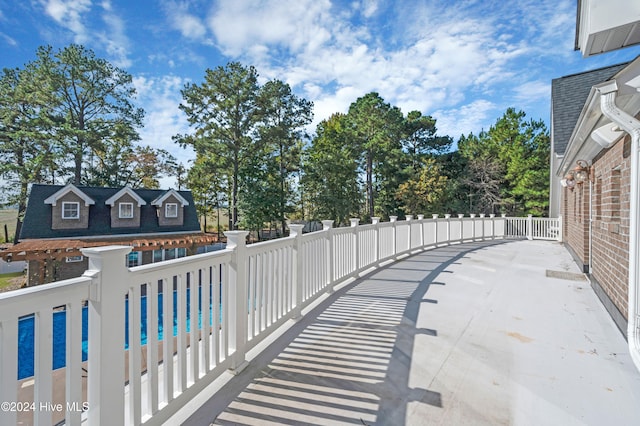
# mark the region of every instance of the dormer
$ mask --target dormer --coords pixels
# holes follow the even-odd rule
[[[89,210],[90,206],[95,204],[94,200],[72,184],[69,184],[64,187],[49,197],[44,200],[45,204],[51,205],[51,217],[52,229],[87,229],[89,224]]]
[[[140,227],[141,207],[147,203],[133,189],[127,186],[123,188],[105,201],[106,205],[110,206],[110,213],[111,227],[115,228]]]
[[[182,226],[184,222],[184,207],[189,205],[188,201],[176,191],[172,189],[170,189],[153,201],[151,205],[156,206],[159,226]]]

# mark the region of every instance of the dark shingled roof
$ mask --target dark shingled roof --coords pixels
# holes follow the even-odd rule
[[[183,226],[159,226],[155,207],[151,205],[152,201],[164,194],[167,190],[133,189],[139,196],[146,201],[146,205],[141,206],[141,216],[140,227],[128,228],[111,228],[110,207],[104,202],[123,188],[88,187],[78,186],[80,190],[95,201],[95,205],[90,206],[89,229],[65,229],[55,230],[51,229],[52,223],[51,205],[45,203],[45,199],[65,187],[61,185],[41,185],[35,183],[32,187],[19,239],[59,238],[137,234],[160,234],[170,232],[174,233],[179,232],[192,233],[201,231],[192,196],[190,191],[176,191],[190,204],[184,207],[184,221]]]
[[[586,102],[592,86],[601,83],[610,79],[618,72],[628,65],[628,62],[577,74],[570,75],[552,80],[552,92],[551,96],[552,112],[552,121],[554,152],[560,155],[564,154],[569,141],[581,112]]]

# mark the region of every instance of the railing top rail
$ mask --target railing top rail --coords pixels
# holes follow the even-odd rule
[[[290,245],[295,237],[291,236],[279,238],[247,245],[247,253],[250,255],[285,247]]]
[[[66,304],[70,299],[74,298],[89,299],[89,289],[92,282],[92,278],[85,276],[79,277],[42,285],[6,292],[0,294],[0,320],[9,319],[30,314],[44,308],[50,308]]]
[[[221,263],[228,262],[231,258],[231,250],[227,249],[223,249],[218,251],[200,254],[174,259],[143,265],[133,267],[128,269],[134,277],[138,278],[145,275],[153,275],[165,273],[168,271],[174,273],[177,268],[181,269],[190,267],[193,265],[201,264],[202,262],[207,260]]]
[[[342,227],[332,228],[334,233],[335,234],[353,233],[354,229],[353,227],[346,226],[348,227]]]
[[[326,234],[326,231],[322,230],[317,230],[319,231],[315,231],[307,233],[302,234],[301,239],[302,237],[303,242],[307,242],[317,240],[315,239],[320,239],[325,238]]]

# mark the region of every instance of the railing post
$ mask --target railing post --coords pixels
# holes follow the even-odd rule
[[[326,242],[325,242],[327,261],[327,266],[328,282],[326,283],[327,287],[327,293],[332,293],[334,290],[333,286],[334,280],[334,262],[333,243],[332,239],[333,233],[332,229],[333,225],[333,220],[322,220],[323,230],[326,234]]]
[[[438,214],[432,214],[432,218],[434,222],[434,247],[438,247],[438,225],[437,220],[439,216]]]
[[[424,248],[424,215],[420,213],[417,217],[419,221],[419,230],[420,234],[419,241],[419,246],[422,251]]]
[[[558,234],[557,239],[559,242],[563,242],[563,216],[561,215],[559,215],[558,220]]]
[[[133,249],[129,246],[104,246],[81,249],[82,254],[88,258],[88,269],[83,275],[92,278],[88,306],[89,335],[88,344],[88,401],[87,423],[92,425],[125,423],[124,406],[125,366],[124,346],[125,342],[125,296],[128,285],[128,271],[125,263],[127,254]]]
[[[509,228],[509,223],[507,219],[506,220],[506,215],[505,213],[501,213],[501,217],[503,220],[503,239],[505,239],[508,237],[509,233],[509,231],[508,226]]]
[[[464,214],[458,214],[459,221],[460,235],[460,243],[463,243],[464,239],[464,234],[463,236],[464,229],[463,222]]]
[[[295,307],[292,314],[294,320],[301,317],[303,298],[303,277],[302,268],[303,264],[302,251],[302,231],[305,225],[301,224],[289,224],[288,226],[290,230],[290,236],[294,238],[293,247],[294,266],[293,275],[293,280],[295,291],[294,297],[295,303]]]
[[[445,214],[444,216],[446,220],[446,244],[449,245],[451,244],[451,224],[450,222],[451,214]]]
[[[359,269],[359,242],[358,227],[360,219],[356,218],[350,218],[351,227],[353,230],[353,251],[354,269],[351,273],[355,276],[357,276]]]
[[[411,223],[413,220],[414,215],[406,215],[405,219],[408,223],[408,234],[407,238],[408,244],[409,253],[411,252],[412,248],[412,242],[411,235],[412,237],[411,228],[412,224]]]
[[[392,224],[392,256],[395,258],[397,254],[397,248],[396,233],[397,231],[396,226],[397,216],[389,216],[390,221]]]
[[[380,244],[379,229],[380,217],[372,217],[371,219],[374,226],[374,236],[375,252],[374,265],[376,268],[379,264],[380,256]]]
[[[484,214],[486,213],[482,213],[478,216],[481,218],[480,224],[481,222],[482,234],[482,241],[484,241],[485,237],[485,221],[484,219],[486,215]]]
[[[473,214],[470,214],[472,227],[472,241],[475,241],[476,239],[475,235],[476,223],[475,219],[476,215],[476,214],[471,213]]]
[[[232,352],[230,370],[235,374],[239,374],[248,364],[246,360],[246,347],[248,327],[248,303],[246,267],[247,267],[246,237],[249,231],[226,231],[225,235],[227,238],[227,249],[233,252],[229,266],[229,299],[231,311],[229,329],[230,340],[229,345]]]
[[[490,220],[491,228],[491,239],[494,240],[495,238],[495,214],[491,213],[489,217],[490,217],[491,221]]]
[[[533,223],[532,216],[530,213],[527,218],[527,239],[529,240],[533,240]]]

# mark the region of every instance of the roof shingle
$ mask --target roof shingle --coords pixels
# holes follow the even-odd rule
[[[627,62],[594,70],[566,76],[552,80],[551,108],[552,108],[552,136],[554,152],[559,155],[563,155],[565,151],[581,112],[589,95],[592,86],[610,79],[618,72],[630,63]]]
[[[110,188],[77,186],[81,191],[95,201],[95,205],[90,206],[89,229],[51,229],[52,225],[51,205],[45,204],[44,200],[65,186],[59,185],[46,185],[34,184],[31,190],[23,224],[20,233],[20,239],[86,237],[134,234],[154,234],[184,232],[200,232],[200,227],[191,192],[187,191],[177,191],[189,204],[184,207],[184,222],[182,226],[159,226],[155,207],[151,205],[152,201],[163,195],[167,190],[139,189],[134,190],[147,204],[140,207],[141,216],[140,227],[128,228],[111,228],[110,207],[106,204],[107,200],[123,188]]]

